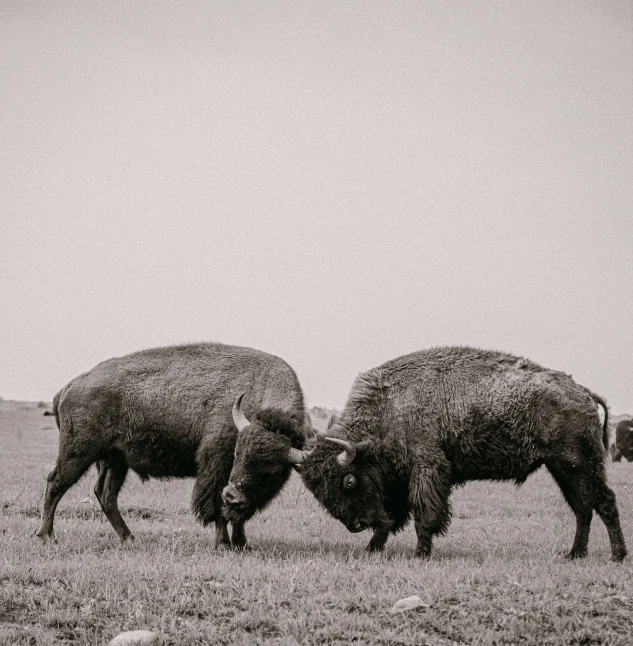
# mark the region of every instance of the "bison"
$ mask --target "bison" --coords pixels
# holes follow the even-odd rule
[[[616,436],[615,443],[612,447],[612,452],[611,457],[614,462],[620,462],[623,456],[629,462],[633,461],[633,420],[624,420],[619,422],[616,428]]]
[[[237,394],[246,391],[248,395],[248,415],[258,412],[266,420],[279,416],[292,431],[291,445],[297,449],[303,448],[304,399],[295,371],[280,358],[252,349],[214,343],[195,344],[151,349],[106,361],[69,382],[55,397],[53,407],[59,429],[59,451],[55,468],[48,476],[41,525],[36,535],[43,538],[52,536],[55,510],[64,494],[92,464],[97,463],[98,477],[94,492],[109,522],[123,541],[132,536],[118,509],[117,497],[130,468],[143,479],[195,477],[191,506],[197,518],[205,525],[216,522],[215,545],[219,548],[246,546],[244,522],[278,493],[292,469],[279,469],[275,476],[261,483],[258,506],[246,506],[240,518],[232,523],[232,534],[230,538],[226,520],[221,513],[223,488],[229,481],[237,435],[230,414]]]
[[[429,557],[434,536],[446,532],[452,515],[449,499],[452,488],[472,480],[514,480],[517,485],[544,464],[555,479],[576,518],[576,535],[568,558],[586,557],[591,517],[595,509],[607,527],[613,560],[622,561],[626,553],[615,497],[605,480],[604,451],[608,442],[608,413],[604,400],[573,381],[569,375],[544,368],[531,361],[505,353],[464,347],[441,347],[402,356],[358,376],[340,418],[311,451],[289,449],[282,430],[267,428],[264,420],[251,426],[243,416],[236,418],[239,432],[234,463],[228,486],[251,490],[253,482],[265,480],[269,472],[291,462],[296,466],[306,486],[325,508],[352,532],[374,529],[368,550],[382,550],[390,534],[401,530],[413,516],[417,537],[416,556]],[[597,404],[604,408],[605,420],[601,427]]]

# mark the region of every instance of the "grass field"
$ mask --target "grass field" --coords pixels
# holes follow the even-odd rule
[[[519,490],[511,484],[474,483],[453,492],[454,519],[446,536],[438,539],[430,561],[414,560],[415,536],[412,526],[390,540],[383,555],[368,555],[363,551],[370,534],[351,535],[339,522],[327,516],[295,476],[272,506],[246,525],[252,550],[245,553],[215,552],[212,529],[199,526],[188,509],[192,481],[153,481],[143,484],[131,473],[120,498],[120,508],[137,540],[121,545],[91,493],[96,475],[94,469],[62,499],[56,518],[57,542],[42,543],[34,538],[47,475],[57,455],[57,431],[53,417],[44,417],[36,404],[0,401],[0,644],[103,644],[123,630],[147,629],[161,632],[161,644],[186,645],[213,644],[433,644],[633,644],[633,568],[631,556],[621,565],[612,564],[605,526],[594,517],[587,560],[569,563],[562,557],[571,547],[575,523],[550,475],[540,470]],[[628,549],[633,549],[633,463],[607,464],[609,481],[616,492]],[[425,606],[402,614],[390,613],[397,599],[415,594],[421,596]]]

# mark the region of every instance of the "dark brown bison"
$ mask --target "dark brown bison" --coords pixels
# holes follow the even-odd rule
[[[619,462],[623,456],[629,462],[633,461],[633,420],[624,420],[619,422],[616,428],[616,437],[611,456],[613,461]]]
[[[283,417],[285,428],[293,428],[292,445],[299,450],[303,445],[304,399],[296,374],[283,360],[258,350],[211,343],[152,349],[106,361],[74,379],[55,396],[53,407],[60,433],[58,458],[54,470],[49,474],[41,522],[37,535],[44,538],[52,535],[55,510],[63,495],[94,462],[99,472],[94,494],[114,529],[122,540],[132,536],[118,509],[117,496],[130,468],[144,480],[150,478],[195,477],[191,508],[203,525],[216,523],[216,547],[246,545],[244,522],[277,494],[289,476],[291,468],[281,469],[267,481],[260,483],[258,506],[245,506],[239,519],[232,522],[232,538],[228,535],[227,520],[221,515],[222,489],[227,484],[232,465],[237,434],[231,416],[232,403],[240,392],[248,394],[248,415],[257,412],[267,420],[276,415]]]
[[[269,470],[291,462],[296,465],[305,484],[326,509],[352,532],[373,528],[368,550],[382,550],[390,534],[402,529],[413,515],[418,540],[416,555],[424,557],[430,555],[433,536],[446,532],[451,516],[449,497],[453,487],[474,479],[514,480],[518,485],[543,464],[553,476],[576,517],[576,534],[569,558],[586,557],[591,517],[595,509],[608,528],[613,560],[621,561],[626,554],[615,497],[605,480],[604,451],[608,443],[606,402],[562,373],[545,369],[530,361],[504,353],[461,347],[447,347],[418,352],[392,360],[357,377],[342,416],[311,451],[290,450],[278,429],[273,433],[242,421],[229,486],[238,482],[245,492],[252,482],[265,481]],[[596,403],[604,409],[606,419],[601,427]]]

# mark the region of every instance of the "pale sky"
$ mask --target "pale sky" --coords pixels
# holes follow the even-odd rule
[[[215,341],[253,347],[281,356],[298,372],[308,404],[342,408],[356,374],[397,356],[436,345],[463,344],[512,352],[565,372],[605,397],[614,413],[633,412],[633,4],[628,0],[493,1],[270,1],[151,0],[51,1],[3,0],[0,4],[0,397],[49,401],[66,382],[105,359],[149,347],[199,341]]]

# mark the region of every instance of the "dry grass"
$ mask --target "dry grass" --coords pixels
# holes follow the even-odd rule
[[[473,483],[453,493],[454,519],[447,535],[437,541],[433,557],[424,563],[411,557],[416,541],[412,527],[388,542],[385,555],[368,555],[362,550],[370,535],[352,535],[324,513],[296,476],[270,508],[246,525],[252,552],[224,553],[214,551],[212,530],[199,527],[188,510],[192,481],[152,482],[143,485],[132,475],[120,498],[122,511],[137,539],[122,546],[93,500],[94,470],[68,493],[61,503],[56,520],[57,542],[43,544],[34,538],[46,475],[56,456],[57,433],[54,420],[34,404],[0,402],[0,644],[102,644],[120,631],[140,628],[161,631],[163,644],[434,644],[630,644],[633,621],[633,569],[630,558],[622,565],[611,564],[606,529],[594,519],[588,560],[570,563],[561,558],[573,542],[574,520],[548,473],[538,472],[520,490],[509,484]],[[618,498],[625,536],[633,547],[633,464],[609,464],[609,478]],[[397,616],[389,612],[395,600],[417,593],[429,606]]]

